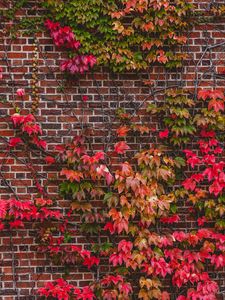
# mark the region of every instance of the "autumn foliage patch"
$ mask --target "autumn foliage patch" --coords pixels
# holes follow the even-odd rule
[[[54,265],[66,267],[65,276],[47,283],[35,292],[38,297],[62,300],[127,300],[131,299],[186,300],[216,300],[220,289],[219,283],[212,274],[225,267],[225,173],[224,150],[225,99],[224,91],[216,88],[199,88],[195,91],[176,87],[166,87],[162,93],[162,101],[149,101],[143,115],[154,118],[156,125],[142,123],[127,108],[118,107],[110,131],[112,144],[93,151],[92,144],[84,133],[89,124],[82,124],[82,130],[77,130],[76,135],[53,148],[48,146],[38,117],[13,103],[9,120],[14,136],[5,140],[7,155],[15,158],[18,151],[26,153],[25,165],[30,173],[38,195],[35,199],[21,200],[11,187],[15,197],[0,200],[0,230],[21,231],[31,222],[35,231],[36,251],[45,254]],[[46,18],[44,25],[58,51],[64,51],[67,58],[58,67],[67,76],[83,74],[90,71],[94,74],[94,67],[106,65],[115,71],[148,69],[150,65],[158,65],[170,68],[180,67],[187,54],[175,50],[187,42],[183,31],[189,27],[188,20],[193,6],[182,0],[168,1],[140,0],[118,1],[82,1],[49,1],[44,4],[56,17],[56,21]],[[35,154],[52,170],[58,183],[58,196],[53,199],[48,195],[46,186],[37,174],[30,158]],[[96,274],[96,279],[81,288],[68,276],[76,265]],[[137,150],[128,138],[135,133],[146,138],[148,142]],[[187,216],[194,223],[193,228],[177,229]],[[80,98],[82,114],[89,97],[81,92]],[[26,95],[25,89],[16,90],[16,96],[21,102]],[[88,244],[78,243],[76,237],[86,236]],[[101,273],[101,266],[106,264],[107,268]],[[100,102],[104,118],[104,103]],[[67,202],[67,206],[61,206],[61,201]],[[149,137],[155,135],[154,144]],[[0,67],[0,79],[3,79],[2,71]],[[181,206],[186,210],[184,215]],[[153,83],[146,82],[151,87]]]

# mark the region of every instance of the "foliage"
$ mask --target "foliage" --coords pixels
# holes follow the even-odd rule
[[[102,152],[96,152],[93,156],[88,155],[84,142],[85,141],[84,137],[78,137],[80,136],[74,138],[72,142],[60,148],[59,156],[64,164],[66,163],[67,167],[64,167],[61,172],[62,176],[66,177],[67,180],[63,182],[60,186],[60,191],[61,195],[72,200],[71,206],[72,210],[83,211],[83,212],[88,211],[90,212],[92,208],[91,202],[86,202],[86,199],[96,199],[99,195],[100,197],[104,194],[104,190],[100,188],[102,179],[103,180],[104,178],[109,186],[113,181],[113,177],[106,165],[103,162],[105,158],[105,154]]]
[[[67,300],[71,299],[78,300],[93,300],[96,298],[95,297],[92,290],[88,287],[84,287],[80,289],[68,283],[62,279],[58,279],[53,283],[47,283],[44,288],[40,288],[38,293],[42,296],[48,297],[52,297],[56,298],[60,300]]]
[[[70,27],[69,26],[61,27],[59,23],[57,22],[55,23],[50,20],[45,21],[45,25],[50,32],[51,36],[53,39],[54,44],[58,47],[62,47],[66,49],[68,49],[72,51],[76,51],[80,46],[80,42],[76,40],[76,39]],[[62,71],[66,71],[72,74],[79,73],[83,73],[88,70],[94,66],[96,62],[96,58],[92,55],[76,55],[71,58],[63,62],[60,67]]]
[[[184,30],[189,26],[188,20],[192,9],[192,5],[183,0],[169,1],[142,1],[138,0],[132,1],[114,1],[116,0],[104,1],[100,0],[96,1],[91,0],[87,1],[78,0],[63,1],[59,0],[55,1],[49,0],[44,2],[44,6],[49,9],[50,15],[54,15],[57,21],[59,21],[63,24],[71,26],[76,37],[80,41],[82,45],[80,52],[84,54],[92,53],[97,58],[98,64],[109,66],[115,71],[134,70],[147,69],[151,64],[155,63],[162,64],[170,68],[181,66],[181,61],[186,55],[175,53],[176,46],[182,45],[186,42],[186,38],[183,34]]]
[[[224,127],[224,100],[225,98],[223,92],[216,90],[213,91],[209,90],[201,90],[198,95],[199,100],[208,100],[207,108],[201,108],[202,117],[199,113],[195,115],[195,120],[197,124],[201,128],[200,137],[198,144],[199,150],[198,154],[188,149],[184,150],[187,160],[188,165],[190,165],[192,169],[196,169],[197,166],[202,166],[200,172],[196,172],[184,181],[183,185],[186,190],[192,192],[187,196],[196,209],[200,211],[201,217],[199,220],[199,224],[203,224],[207,221],[216,221],[215,225],[221,229],[225,228],[224,216],[225,210],[224,199],[225,177],[225,166],[223,156],[224,152],[223,143],[217,140],[222,138]],[[203,182],[207,185],[207,189],[203,187]],[[217,130],[217,136],[215,131],[213,130]],[[208,116],[210,112],[211,117]]]
[[[161,290],[162,286],[160,278],[171,276],[173,285],[181,288],[189,283],[196,286],[196,288],[191,288],[187,290],[187,296],[180,296],[176,299],[193,299],[207,297],[207,299],[216,299],[216,295],[218,290],[218,285],[210,279],[208,274],[205,270],[205,264],[209,261],[218,268],[224,266],[224,256],[223,252],[224,236],[205,229],[202,229],[195,232],[186,233],[176,231],[171,234],[161,235],[153,232],[149,232],[145,228],[145,235],[136,243],[132,243],[123,239],[118,245],[117,252],[111,255],[110,260],[114,266],[124,265],[130,275],[137,270],[142,270],[142,275],[139,281],[140,288],[138,298],[141,299],[170,299],[169,292]],[[213,244],[214,240],[218,242],[219,249],[222,249],[218,253]]]
[[[216,219],[216,227],[222,229],[223,203],[222,192],[225,186],[223,181],[224,163],[219,157],[223,150],[218,141],[212,128],[220,128],[219,122],[199,124],[192,118],[190,122],[195,130],[199,132],[201,138],[198,143],[202,158],[189,149],[184,150],[186,161],[182,158],[169,156],[161,149],[154,148],[147,150],[142,150],[133,157],[132,163],[125,161],[111,174],[108,167],[102,162],[109,153],[97,152],[93,155],[89,155],[84,145],[84,138],[76,137],[73,142],[58,148],[57,159],[61,158],[67,166],[63,168],[61,174],[68,179],[61,184],[61,193],[72,200],[71,209],[81,213],[85,219],[99,225],[98,230],[91,232],[89,228],[84,225],[83,229],[92,234],[99,234],[104,224],[104,230],[112,235],[126,235],[127,239],[121,239],[118,243],[107,243],[101,246],[96,244],[92,249],[102,257],[109,257],[109,262],[115,269],[116,275],[107,275],[92,284],[92,288],[99,299],[131,299],[135,282],[139,277],[138,299],[170,299],[171,295],[163,287],[163,278],[171,278],[173,285],[179,289],[187,289],[176,298],[180,300],[201,298],[215,299],[218,291],[218,284],[210,278],[206,267],[209,263],[217,269],[225,266],[224,247],[225,240],[224,235],[208,229],[201,229],[186,233],[181,231],[159,232],[158,228],[164,225],[170,226],[180,220],[176,203],[178,197],[187,197],[202,214],[204,207],[205,213],[198,220],[199,227],[212,218]],[[91,267],[99,263],[99,259],[88,252],[88,263],[75,245],[68,246],[63,249],[57,241],[58,246],[56,250],[60,263],[73,264],[83,260],[84,265]],[[222,116],[224,95],[220,92],[203,90],[198,93],[199,100],[208,100],[206,107],[200,109],[201,115],[210,110],[218,116]],[[174,190],[172,185],[176,183],[176,169],[183,168],[186,164],[193,168],[198,165],[206,164],[200,173],[195,173],[184,181],[183,185],[186,190]],[[185,96],[179,91],[170,91],[166,94],[173,106],[181,102],[181,111],[186,101],[188,117],[184,120],[190,119],[193,101]],[[92,192],[96,195],[103,197],[109,208],[103,215],[99,215],[94,212],[90,202],[86,203],[85,199],[93,197]],[[134,128],[129,117],[124,119],[124,113],[120,111],[119,116],[123,124],[117,129],[117,137],[124,137]],[[125,141],[119,141],[114,144],[114,152],[122,156],[130,148]],[[206,178],[209,182],[209,193],[198,187]],[[111,189],[110,193],[101,188],[102,180],[106,180]],[[168,139],[171,129],[161,133],[161,138]],[[201,199],[203,195],[213,197],[216,204],[212,205],[212,200]],[[176,112],[181,120],[183,115],[179,115],[179,107]],[[166,101],[166,109],[171,109]],[[170,113],[174,113],[174,107],[172,106]],[[77,257],[79,251],[82,258]],[[144,129],[143,133],[149,132]],[[183,145],[187,142],[182,140]]]
[[[40,33],[40,28],[43,28],[43,22],[45,18],[44,14],[42,15],[36,15],[34,18],[33,11],[38,11],[37,3],[32,3],[32,7],[29,7],[30,1],[26,0],[9,0],[11,1],[6,1],[1,7],[0,14],[2,18],[2,20],[10,22],[9,23],[6,27],[9,35],[13,38],[17,38],[19,33],[19,30],[23,32],[23,34],[33,35],[38,33],[39,31]],[[20,13],[22,11],[26,11],[25,16],[21,16]],[[32,15],[30,17],[29,15],[29,11],[32,11]]]
[[[225,100],[223,91],[219,90],[213,90],[215,91],[207,90],[200,90],[198,94],[198,99],[206,102],[207,103],[207,107],[203,107],[200,112],[200,113],[195,115],[194,117],[194,121],[197,125],[199,127],[205,127],[214,130],[221,131],[221,135],[223,135],[225,121],[224,108],[224,102]]]
[[[14,113],[11,117],[13,124],[16,128],[19,128],[22,134],[23,138],[24,139],[35,145],[44,149],[46,148],[46,142],[38,137],[42,134],[42,131],[40,127],[36,122],[35,117],[31,114],[26,115],[28,116],[24,116],[17,112],[18,113]],[[18,143],[23,143],[22,139],[17,137],[18,138],[12,138],[10,141],[10,145],[11,147],[15,147]]]
[[[130,298],[132,292],[132,288],[130,283],[125,281],[123,277],[119,275],[107,275],[97,283],[92,285],[96,292],[97,299],[129,299],[129,296]]]
[[[175,179],[175,174],[174,167],[180,167],[179,160],[166,156],[158,149],[151,149],[138,153],[135,157],[139,168],[136,172],[128,162],[126,162],[121,165],[121,169],[116,171],[115,176],[116,180],[115,184],[116,194],[111,194],[107,195],[107,202],[109,207],[112,207],[109,212],[109,216],[113,219],[113,231],[111,228],[111,233],[117,232],[119,235],[123,230],[127,233],[132,233],[139,231],[136,225],[132,224],[134,219],[147,224],[155,224],[157,218],[165,218],[171,210],[175,210],[174,202],[176,201],[174,193],[166,193],[166,187],[173,183]],[[129,223],[131,227],[129,231]],[[118,210],[118,204],[120,208]]]
[[[199,226],[214,219],[217,229],[224,228],[223,218],[224,212],[224,190],[225,186],[224,171],[225,164],[222,159],[223,149],[213,129],[221,129],[220,120],[223,116],[224,106],[224,94],[217,90],[201,90],[198,95],[199,101],[204,101],[204,107],[200,109],[200,116],[209,112],[216,113],[213,123],[209,120],[200,124],[196,116],[192,119],[200,136],[198,154],[190,149],[185,149],[186,161],[180,156],[168,155],[168,149],[154,147],[140,151],[134,155],[130,162],[125,160],[120,163],[118,167],[111,172],[105,161],[110,152],[105,153],[100,151],[91,154],[87,149],[84,136],[76,136],[71,142],[56,146],[54,153],[45,156],[46,164],[56,164],[61,166],[60,176],[64,179],[59,188],[62,197],[71,201],[70,207],[66,214],[52,209],[53,201],[44,197],[37,198],[34,204],[30,201],[22,202],[15,200],[1,200],[0,227],[15,230],[25,227],[25,222],[35,221],[39,231],[37,235],[38,251],[48,254],[55,264],[64,265],[71,268],[75,265],[82,265],[90,269],[98,268],[101,257],[107,258],[114,269],[114,275],[107,274],[87,287],[80,289],[60,279],[39,289],[39,295],[59,299],[122,299],[131,299],[132,295],[137,294],[139,299],[169,299],[173,296],[164,288],[164,279],[170,279],[174,287],[185,291],[176,298],[180,300],[201,298],[216,299],[219,284],[211,279],[207,271],[208,264],[217,269],[225,266],[224,248],[225,244],[225,235],[209,229],[201,229],[186,232],[173,230],[172,226],[180,221],[179,210],[176,203],[180,197],[187,198],[193,203],[193,208],[200,211]],[[16,112],[10,117],[17,134],[8,143],[10,151],[19,147],[35,147],[44,151],[47,145],[41,138],[42,131],[33,114],[22,115],[16,106]],[[90,235],[99,236],[102,230],[109,232],[108,241],[101,245],[101,240],[88,250],[76,244],[73,239],[78,232],[85,232]],[[183,112],[179,114],[179,108],[169,107],[168,100],[174,105],[188,103],[186,110],[193,107],[193,101],[176,91],[168,91],[167,95],[168,99],[165,107],[172,113],[177,113],[182,120]],[[173,189],[177,182],[177,170],[184,168],[186,164],[193,169],[204,164],[200,172],[195,173],[185,179],[182,184],[185,190]],[[116,136],[122,137],[135,128],[129,117],[120,112],[118,116],[123,123],[116,131]],[[113,147],[115,155],[123,157],[130,148],[126,141],[116,141]],[[93,205],[96,201],[104,201],[107,205],[103,211],[97,211]],[[161,133],[161,140],[168,139],[173,127]],[[21,98],[25,95],[24,89],[18,89],[17,96]],[[112,236],[125,236],[117,241],[110,241]],[[84,220],[85,224],[78,224],[77,213]],[[36,181],[36,186],[39,192],[44,194],[42,187]],[[150,131],[144,127],[139,132],[144,134]],[[201,186],[207,181],[208,191]],[[77,222],[77,229],[70,225]],[[164,226],[168,227],[167,231],[163,230]]]
[[[179,145],[189,142],[191,137],[196,131],[196,127],[193,120],[191,116],[191,109],[195,106],[195,102],[190,98],[186,95],[185,91],[181,90],[173,90],[175,89],[166,91],[166,101],[158,104],[154,104],[150,103],[148,106],[147,111],[153,115],[157,115],[161,118],[166,129],[158,135],[161,139],[165,138],[169,138],[169,142],[173,145]]]
[[[22,202],[15,199],[5,200],[0,200],[0,229],[3,230],[7,226],[12,229],[13,228],[17,229],[25,227],[24,223],[28,221],[33,221],[42,222],[46,220],[50,220],[52,219],[59,220],[62,218],[62,214],[58,211],[48,207],[53,205],[52,200],[48,199],[37,198],[35,201],[35,205],[32,201],[24,201]]]
[[[159,140],[163,145],[153,145],[144,147],[139,151],[134,151],[129,143],[129,134],[137,133],[148,135],[152,129],[145,124],[135,123],[132,115],[122,108],[118,109],[115,117],[119,124],[115,129],[111,128],[114,139],[110,149],[102,151],[94,151],[83,135],[77,135],[70,141],[48,152],[47,142],[42,139],[43,132],[39,123],[33,114],[23,112],[13,103],[10,118],[16,135],[7,141],[6,157],[18,158],[15,153],[21,149],[27,156],[26,166],[32,175],[39,197],[35,197],[34,201],[21,201],[5,178],[4,182],[17,199],[0,200],[0,230],[19,230],[25,227],[27,222],[32,222],[36,233],[37,251],[44,253],[57,265],[64,266],[67,272],[75,266],[82,266],[96,273],[96,279],[87,286],[79,288],[62,278],[47,283],[37,291],[39,295],[51,299],[98,300],[161,299],[194,300],[198,299],[215,300],[219,289],[218,282],[211,278],[209,268],[215,272],[220,268],[225,268],[225,235],[221,232],[225,227],[224,219],[225,209],[225,170],[223,140],[225,119],[224,114],[224,93],[219,90],[200,90],[196,100],[185,90],[171,89],[165,92],[165,100],[157,104],[149,104],[147,111],[161,119]],[[191,5],[182,0],[168,1],[129,0],[125,1],[73,1],[50,0],[44,3],[48,9],[56,14],[57,23],[47,19],[45,24],[57,48],[67,51],[68,57],[61,65],[61,70],[74,74],[81,74],[90,70],[95,64],[106,65],[117,71],[146,69],[155,62],[173,68],[181,65],[181,60],[185,55],[176,53],[174,48],[185,43],[186,39],[181,32],[188,27]],[[36,149],[48,166],[55,166],[59,172],[53,175],[60,181],[58,200],[64,200],[68,207],[56,208],[60,201],[55,202],[50,198],[39,180],[30,158]],[[191,214],[196,221],[197,229],[175,230],[174,226],[179,225],[182,215],[177,201],[189,201]],[[8,13],[8,18],[12,19],[16,11],[27,2],[20,0],[14,10]],[[100,273],[101,260],[110,266],[109,272]],[[76,238],[86,233],[87,243],[81,246]],[[17,89],[16,96],[21,101],[25,95],[25,89]],[[88,100],[87,96],[81,95],[82,104]],[[223,7],[215,13],[223,15]],[[0,67],[0,80],[4,76]],[[180,181],[180,174],[186,179]],[[168,282],[174,289],[168,289]],[[198,146],[193,148],[195,142]]]

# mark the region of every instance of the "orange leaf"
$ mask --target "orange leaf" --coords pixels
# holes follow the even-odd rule
[[[153,31],[155,28],[154,24],[151,22],[144,24],[142,28],[146,31]]]
[[[221,111],[219,110],[224,111],[224,101],[222,100],[217,100],[214,99],[210,100],[210,101],[208,105],[208,108],[209,110],[212,109],[216,112],[217,112]]]
[[[123,137],[127,136],[127,133],[131,130],[126,126],[123,126],[119,127],[116,131],[116,132],[119,137]]]
[[[63,169],[60,174],[63,175],[65,175],[67,179],[68,180],[72,182],[75,181],[80,182],[80,179],[83,178],[83,174],[81,172],[67,169]]]
[[[90,203],[86,202],[87,203],[83,203],[76,201],[75,203],[75,201],[71,203],[71,209],[74,210],[82,210],[83,212],[86,211],[91,211],[92,207],[92,205]]]

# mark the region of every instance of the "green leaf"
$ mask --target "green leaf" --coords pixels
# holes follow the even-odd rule
[[[155,247],[153,251],[159,255],[160,256],[164,256],[163,252],[159,247]]]
[[[184,158],[180,157],[175,157],[175,159],[174,159],[176,163],[176,166],[180,168],[181,167],[187,166],[186,165],[186,163]]]
[[[170,206],[170,209],[171,213],[175,214],[177,212],[177,208],[178,209],[176,204],[172,203]]]
[[[70,234],[66,232],[64,235],[64,243],[68,243],[72,241],[71,240],[72,238]]]

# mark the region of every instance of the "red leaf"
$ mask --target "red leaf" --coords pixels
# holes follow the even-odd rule
[[[223,149],[220,147],[216,147],[214,150],[215,155],[216,154],[220,154],[223,153]]]
[[[78,300],[92,300],[96,299],[96,298],[93,292],[90,287],[86,286],[87,287],[83,287],[81,292],[77,295],[76,295]]]
[[[24,117],[24,123],[32,123],[36,121],[34,116],[32,114],[28,114],[28,115]]]
[[[30,123],[31,122],[25,123],[25,122],[24,120],[24,124],[22,128],[22,131],[27,133],[29,136],[33,134],[42,134],[42,131],[39,125],[38,124]]]
[[[225,265],[225,254],[219,254],[221,255],[216,256],[218,255],[213,255],[211,259],[211,263],[214,265],[216,265],[216,268],[224,267]]]
[[[169,134],[169,130],[168,129],[164,129],[166,130],[160,132],[159,135],[159,136],[161,139],[168,138]]]
[[[155,27],[153,23],[151,22],[144,24],[142,28],[146,31],[153,31]]]
[[[53,203],[51,199],[48,199],[46,200],[42,198],[36,198],[35,201],[35,205],[38,206],[42,207],[48,205],[52,205],[52,203]]]
[[[114,226],[117,230],[118,234],[122,233],[123,229],[127,234],[128,232],[128,225],[129,225],[127,220],[123,218],[121,218],[121,219],[117,221],[114,223]]]
[[[15,127],[22,124],[24,121],[24,116],[22,116],[18,113],[16,113],[12,115],[11,118],[12,121]]]
[[[198,99],[207,100],[205,99],[210,98],[211,94],[211,91],[207,90],[200,90],[198,93]]]
[[[111,222],[110,222],[106,223],[106,225],[104,227],[105,232],[106,230],[110,230],[108,231],[112,234],[115,233],[114,224]]]
[[[93,265],[98,265],[100,261],[100,259],[96,257],[92,256],[90,257],[86,257],[83,262],[83,264],[85,267],[86,265],[89,270]]]
[[[13,147],[17,146],[17,144],[23,143],[22,139],[18,137],[14,137],[16,138],[11,138],[9,141],[9,147]]]
[[[114,149],[117,154],[124,154],[126,150],[129,150],[130,148],[127,144],[126,142],[122,141],[120,142],[119,142],[114,145]]]
[[[9,223],[10,225],[10,229],[17,228],[24,228],[24,223],[20,220],[16,220],[14,221],[13,221]]]
[[[21,97],[23,97],[25,94],[25,90],[23,89],[17,89],[16,94]]]
[[[225,187],[225,184],[223,183],[219,183],[219,182],[215,180],[211,186],[210,184],[209,191],[210,193],[215,195],[216,196],[217,196],[222,192]]]
[[[191,165],[192,168],[196,167],[194,166],[201,163],[201,160],[195,155],[193,155],[193,156],[187,159],[187,163],[190,165]]]
[[[105,156],[105,153],[103,152],[96,152],[94,156],[94,157],[97,163],[99,160],[104,160]]]
[[[123,240],[121,240],[118,245],[118,251],[122,251],[126,254],[131,251],[133,247],[133,243],[129,241]]]
[[[180,218],[176,213],[175,215],[168,217],[162,217],[160,220],[162,223],[169,224],[177,223],[180,219]]]
[[[188,179],[184,180],[182,184],[186,190],[190,190],[193,191],[196,187],[196,182],[191,178],[186,178]]]
[[[45,162],[50,165],[54,163],[55,163],[55,158],[50,156],[46,156],[45,158]]]
[[[187,149],[183,150],[183,151],[186,155],[187,158],[192,157],[196,154],[191,150]]]
[[[65,146],[61,145],[56,145],[55,147],[55,151],[62,153],[65,151]]]
[[[109,259],[109,262],[112,263],[112,264],[114,267],[120,265],[122,265],[123,261],[123,258],[121,254],[117,254],[115,253],[111,255]]]
[[[82,101],[85,102],[89,101],[88,100],[88,96],[87,95],[83,95],[82,97]]]
[[[203,226],[207,220],[205,216],[202,217],[197,219],[198,225],[199,226]]]
[[[47,145],[46,141],[45,141],[41,139],[39,139],[35,136],[34,135],[33,142],[36,146],[41,148],[46,149]]]
[[[206,137],[214,138],[215,136],[215,132],[213,131],[201,130],[201,134],[200,132],[201,137],[203,137],[208,138]]]
[[[215,91],[211,91],[211,93],[210,97],[215,100],[218,99],[224,99],[224,92],[220,90],[213,90]]]

